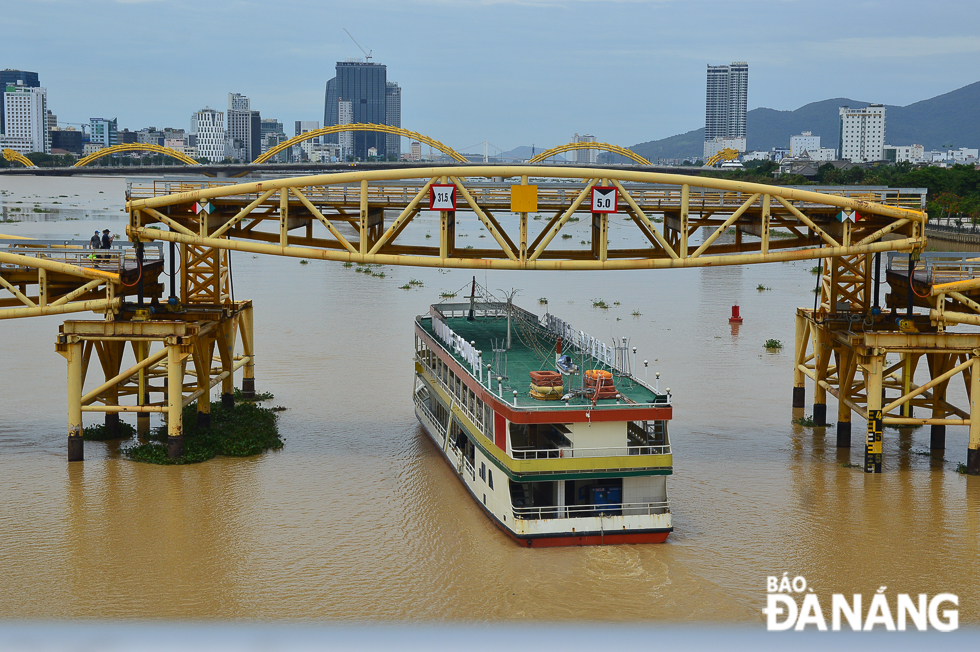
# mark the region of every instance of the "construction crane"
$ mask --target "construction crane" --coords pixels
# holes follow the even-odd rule
[[[373,50],[367,51],[361,46],[346,28],[343,28],[346,33],[357,46],[365,55],[366,62],[370,63],[371,57],[372,59],[372,54]]]
[[[724,148],[709,158],[705,163],[708,166],[713,166],[719,163],[723,160],[728,161],[737,160],[739,153],[737,150],[730,148]]]

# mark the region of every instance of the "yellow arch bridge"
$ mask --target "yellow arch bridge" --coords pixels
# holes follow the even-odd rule
[[[617,145],[600,142],[574,142],[552,148],[544,151],[534,156],[527,161],[529,165],[543,162],[555,155],[571,151],[596,149],[613,153],[626,157],[642,165],[653,165],[650,161],[630,150]]]
[[[813,380],[813,418],[817,426],[827,423],[827,394],[838,398],[837,446],[851,447],[851,415],[868,420],[864,471],[882,471],[882,426],[931,425],[933,450],[944,449],[946,425],[969,426],[967,471],[980,474],[980,333],[951,331],[958,324],[980,325],[980,277],[965,254],[960,265],[922,255],[925,268],[888,263],[887,314],[876,311],[874,261],[880,252],[921,252],[925,245],[925,191],[844,188],[829,192],[642,171],[573,167],[468,165],[394,170],[360,171],[222,185],[213,182],[132,188],[127,233],[136,243],[167,242],[182,244],[170,270],[171,293],[180,309],[149,311],[117,300],[137,283],[138,293],[162,303],[166,288],[156,280],[164,262],[135,265],[124,251],[116,274],[52,261],[48,252],[33,259],[28,250],[0,255],[0,282],[31,315],[85,310],[74,302],[90,299],[110,320],[65,322],[56,349],[68,360],[69,459],[82,459],[82,413],[105,412],[107,428],[124,412],[136,412],[138,429],[147,430],[149,413],[167,413],[170,455],[179,456],[182,450],[181,409],[220,383],[223,397],[231,402],[236,370],[244,370],[243,393],[253,394],[255,377],[252,303],[230,298],[229,251],[347,262],[465,268],[548,270],[654,269],[819,260],[818,309],[798,309],[795,349],[790,358],[794,375],[793,407],[803,410],[806,379]],[[954,375],[962,375],[973,398],[965,408],[946,400],[946,387]],[[91,353],[97,353],[107,381],[86,394],[81,391]],[[458,227],[488,236],[480,248],[459,245]],[[131,344],[137,364],[120,371],[121,351]],[[928,380],[924,380],[914,370],[923,355],[928,359]],[[208,401],[198,401],[199,418],[207,419]],[[38,296],[27,296],[25,287],[39,285]],[[166,376],[166,388],[148,381]]]
[[[283,142],[254,159],[253,163],[263,163],[279,153],[304,141],[326,135],[355,131],[370,131],[401,136],[424,143],[441,151],[460,163],[467,163],[468,159],[447,145],[423,134],[398,127],[367,123],[354,123],[350,124],[329,126],[307,132]]]
[[[100,158],[121,152],[146,151],[167,156],[177,160],[188,165],[199,165],[199,163],[185,154],[171,148],[153,144],[145,143],[126,143],[112,146],[98,150],[82,158],[75,163],[73,167],[83,167]]]

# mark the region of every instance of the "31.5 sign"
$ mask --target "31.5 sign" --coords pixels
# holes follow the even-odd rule
[[[451,184],[433,184],[430,188],[430,195],[429,210],[436,211],[456,211],[456,186]]]
[[[606,187],[594,186],[592,189],[592,205],[591,212],[596,213],[616,213],[618,210],[617,206],[618,204],[617,187]]]

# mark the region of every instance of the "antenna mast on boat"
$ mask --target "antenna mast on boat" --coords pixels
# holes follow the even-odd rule
[[[469,313],[467,319],[469,321],[474,321],[475,299],[475,285],[476,287],[475,274],[472,280],[471,294],[470,299],[470,306]]]
[[[508,293],[501,289],[497,289],[507,297],[507,333],[506,348],[510,350],[512,342],[511,333],[513,306],[513,297],[520,291],[512,288],[512,290]]]

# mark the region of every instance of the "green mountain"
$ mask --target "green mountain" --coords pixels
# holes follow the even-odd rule
[[[886,144],[898,145],[921,144],[928,150],[939,149],[944,145],[956,147],[980,147],[980,81],[957,90],[903,107],[886,105]],[[782,111],[766,108],[753,109],[747,113],[747,147],[749,151],[789,146],[789,138],[805,130],[821,137],[823,147],[839,147],[839,106],[849,106],[853,108],[866,106],[869,102],[842,98],[835,98],[808,104],[793,111]],[[629,148],[655,163],[658,158],[681,158],[701,155],[703,150],[704,128],[667,138],[633,145]]]

